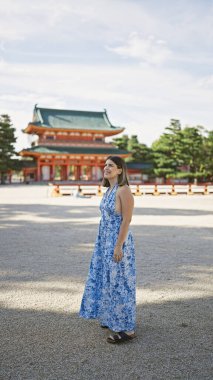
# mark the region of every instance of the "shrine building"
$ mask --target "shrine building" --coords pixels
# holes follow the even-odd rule
[[[106,110],[102,112],[97,112],[70,110],[43,108],[35,106],[33,114],[33,119],[24,130],[25,133],[38,136],[37,142],[32,143],[32,148],[24,149],[19,153],[24,159],[25,164],[23,168],[25,180],[27,177],[32,181],[47,181],[60,180],[62,181],[75,180],[101,181],[102,177],[103,169],[106,158],[110,155],[117,155],[123,158],[130,157],[131,153],[125,150],[120,150],[111,143],[106,143],[104,138],[117,135],[125,130],[121,127],[113,126],[109,121]]]

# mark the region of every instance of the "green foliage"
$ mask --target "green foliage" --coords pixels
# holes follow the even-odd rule
[[[12,124],[9,116],[4,114],[3,114],[1,115],[0,116],[0,163],[1,183],[2,183],[4,178],[5,172],[6,174],[8,170],[13,169],[14,164],[12,158],[16,153],[13,145],[16,141],[15,133],[15,129],[12,126]]]
[[[138,138],[136,135],[132,135],[129,139],[128,143],[127,148],[128,151],[132,152],[132,156],[126,160],[128,161],[126,162],[141,162],[145,163],[149,162],[149,164],[152,160],[152,157],[151,150],[147,145],[140,143],[139,144]]]
[[[166,179],[171,178],[185,178],[191,180],[196,179],[213,181],[213,131],[208,132],[201,126],[190,127],[188,126],[182,128],[179,120],[175,119],[171,119],[170,124],[165,130],[158,140],[154,141],[151,148],[139,142],[136,134],[128,138],[127,134],[113,140],[116,145],[121,149],[129,150],[133,155],[125,161],[130,162],[135,162],[152,163],[155,168],[147,171],[151,174],[153,171],[156,176]]]
[[[123,136],[116,138],[113,139],[114,144],[120,149],[125,150],[127,150],[128,143],[129,139],[128,135],[123,135]]]
[[[179,120],[175,119],[171,119],[170,124],[165,130],[158,140],[154,141],[151,148],[144,144],[139,142],[137,135],[130,136],[126,135],[113,139],[114,144],[120,149],[127,150],[132,153],[132,156],[126,160],[127,162],[144,163],[152,163],[154,168],[142,172],[145,172],[166,178],[183,178],[205,180],[213,181],[213,131],[205,131],[203,127],[199,126],[191,127],[187,126],[182,128]],[[14,147],[16,141],[15,130],[8,115],[0,115],[0,166],[1,182],[3,182],[4,175],[10,170],[21,170],[22,164],[20,160],[13,158],[16,153]]]
[[[161,135],[159,139],[155,141],[152,145],[154,160],[154,171],[156,175],[166,178],[178,178],[199,179],[203,179],[203,180],[212,178],[213,172],[213,166],[212,162],[213,152],[213,133],[210,131],[208,137],[204,137],[204,128],[200,126],[192,127],[185,126],[182,130],[179,120],[172,119],[169,127],[166,128],[166,132]]]
[[[127,158],[126,162],[136,162],[151,163],[152,161],[152,152],[150,148],[144,144],[142,144],[138,141],[138,137],[135,135],[130,136],[132,137],[128,137],[128,135],[124,135],[119,138],[117,138],[113,139],[114,144],[120,149],[128,150],[128,151],[132,153],[131,157]]]
[[[195,177],[197,177],[196,173],[201,172],[203,171],[204,168],[203,164],[205,159],[204,155],[203,146],[203,139],[204,139],[202,135],[203,128],[199,126],[195,127],[185,127],[182,132],[182,148],[181,153],[183,158],[184,164],[188,166],[191,173],[194,173]]]
[[[173,177],[177,171],[178,167],[183,163],[181,155],[181,128],[179,120],[171,119],[170,126],[165,129],[169,131],[161,135],[159,139],[153,142],[152,146],[154,161],[154,171],[156,175],[161,177],[168,178]]]
[[[207,131],[207,136],[204,137],[203,145],[204,147],[204,155],[205,169],[207,178],[211,181],[213,181],[213,131]]]

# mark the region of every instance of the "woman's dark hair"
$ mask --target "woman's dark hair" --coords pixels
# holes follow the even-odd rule
[[[129,185],[129,182],[127,176],[127,169],[125,161],[120,157],[118,156],[110,156],[108,157],[107,157],[106,161],[109,160],[113,161],[119,169],[123,169],[122,170],[121,174],[118,175],[118,185],[121,186],[125,185],[125,184]],[[102,182],[102,186],[105,187],[110,187],[110,184],[108,180],[109,179],[103,178]]]

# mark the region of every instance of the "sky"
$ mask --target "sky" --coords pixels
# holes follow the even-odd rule
[[[183,127],[187,125],[191,126],[202,125],[208,130],[213,130],[213,0],[74,0],[38,0],[34,1],[24,0],[0,0],[0,114],[8,113],[16,130],[17,141],[16,146],[17,151],[30,146],[30,137],[21,132],[32,119],[34,106],[78,110],[102,111],[106,109],[112,125],[126,127],[125,134],[138,136],[139,141],[149,146],[162,134],[172,118],[179,119]]]

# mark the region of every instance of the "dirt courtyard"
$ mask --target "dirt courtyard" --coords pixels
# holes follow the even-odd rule
[[[78,317],[78,313],[95,241],[100,216],[99,207],[100,197],[80,198],[68,196],[53,198],[48,197],[48,187],[36,185],[0,186],[0,277],[1,281],[0,308],[0,380],[165,380],[204,380],[213,378],[212,338],[213,294],[212,278],[213,236],[213,195],[199,196],[145,196],[135,197],[135,210],[131,226],[131,230],[135,240],[137,280],[137,338],[128,344],[118,345],[111,345],[106,342],[108,332],[100,328],[97,320],[88,321]]]

